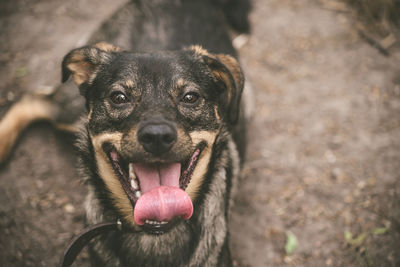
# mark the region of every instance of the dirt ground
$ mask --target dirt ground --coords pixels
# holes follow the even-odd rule
[[[358,35],[352,13],[345,9],[332,8],[331,0],[255,0],[251,19],[253,30],[248,43],[240,49],[241,61],[247,77],[253,88],[256,103],[254,117],[249,133],[248,157],[232,216],[231,227],[231,247],[236,266],[400,266],[400,89],[400,47],[391,47],[389,56],[384,56]],[[41,123],[31,126],[21,138],[9,161],[0,168],[0,266],[54,266],[58,261],[66,242],[83,228],[84,211],[82,205],[86,192],[75,170],[75,157],[70,137],[54,131],[49,125]],[[84,43],[96,27],[126,0],[94,0],[21,0],[7,1],[1,0],[0,8],[0,117],[24,92],[49,89],[60,82],[60,64],[63,56],[71,49]],[[297,245],[287,246],[289,231],[297,240]],[[87,261],[84,252],[76,266],[85,266]]]

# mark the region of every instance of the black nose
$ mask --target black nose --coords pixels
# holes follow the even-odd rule
[[[159,124],[149,124],[145,125],[139,129],[138,134],[138,139],[139,143],[143,146],[146,151],[155,155],[159,155],[164,153],[170,150],[173,145],[176,141],[177,135],[176,131],[174,127],[166,123],[161,123]]]

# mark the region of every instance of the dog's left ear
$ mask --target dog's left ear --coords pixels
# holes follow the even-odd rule
[[[217,81],[222,82],[226,89],[225,93],[223,93],[222,98],[227,101],[227,116],[230,122],[234,124],[238,121],[240,106],[240,102],[242,93],[244,86],[244,76],[241,67],[236,59],[229,55],[219,54],[215,55],[211,54],[211,56],[205,56],[204,59],[206,63],[210,68]]]
[[[236,123],[238,121],[240,104],[241,97],[244,85],[244,76],[241,68],[237,60],[230,55],[220,54],[214,54],[210,53],[198,46],[189,47],[196,55],[201,57],[204,62],[210,70],[216,82],[222,90],[221,99],[226,111],[226,116],[232,124]]]
[[[122,49],[113,45],[104,42],[100,42],[92,46],[87,46],[80,48],[75,49],[69,52],[64,58],[62,64],[62,82],[65,82],[72,75],[73,79],[75,83],[79,88],[81,94],[85,96],[88,85],[92,82],[95,77],[97,72],[101,65],[107,63],[111,58],[113,52],[117,52],[122,51]]]

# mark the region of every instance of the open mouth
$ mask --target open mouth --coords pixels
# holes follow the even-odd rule
[[[192,176],[205,144],[201,143],[194,151],[190,157],[184,162],[156,163],[129,162],[122,158],[113,146],[108,143],[102,147],[107,154],[114,170],[123,188],[129,199],[134,210],[134,222],[148,232],[158,234],[165,232],[176,220],[174,219],[180,217],[187,220],[193,215],[193,205],[189,196],[185,191],[191,180]]]

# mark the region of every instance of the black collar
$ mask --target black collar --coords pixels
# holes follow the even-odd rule
[[[60,267],[69,267],[75,260],[78,255],[85,246],[94,238],[102,234],[113,231],[122,231],[122,225],[119,220],[116,222],[109,222],[101,223],[90,226],[86,228],[80,233],[71,240],[65,250],[60,261]]]

